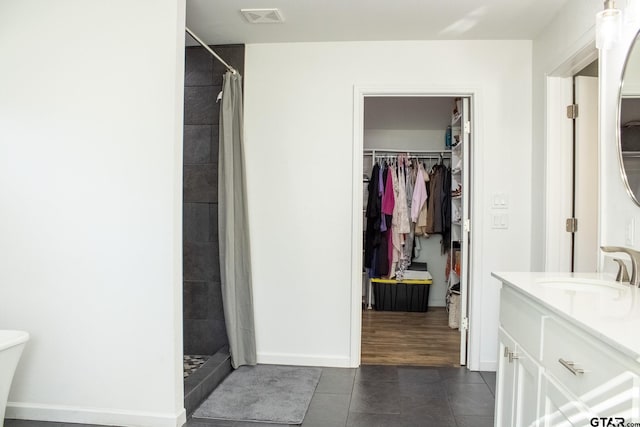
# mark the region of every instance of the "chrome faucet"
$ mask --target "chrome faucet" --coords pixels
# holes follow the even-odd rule
[[[626,265],[622,259],[618,258],[613,258],[613,261],[617,263],[618,265],[618,272],[615,280],[618,282],[630,282],[630,280],[628,272]]]
[[[639,266],[640,262],[640,251],[624,247],[610,246],[601,246],[601,248],[604,252],[613,253],[624,253],[628,254],[631,260],[632,269],[631,272],[630,285],[635,286],[640,286]],[[620,269],[618,273],[618,277],[624,276],[622,269],[623,264],[619,261],[615,261],[620,265]]]

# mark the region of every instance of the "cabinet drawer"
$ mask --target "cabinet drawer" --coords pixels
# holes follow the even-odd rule
[[[598,415],[591,411],[577,398],[567,391],[551,377],[543,374],[542,381],[542,409],[544,424],[539,424],[542,426],[571,426],[580,427],[589,425],[589,420]]]
[[[639,383],[637,374],[628,363],[616,350],[596,341],[592,337],[560,319],[548,316],[544,321],[542,364],[546,370],[595,413],[601,416],[612,416],[622,414],[638,414],[638,394],[630,391],[637,389]],[[564,366],[561,361],[572,362],[573,366]],[[584,371],[573,373],[570,368]]]
[[[500,317],[500,323],[505,330],[517,341],[519,345],[535,358],[540,358],[542,323],[542,319],[543,315],[530,301],[507,286],[503,286],[501,292]]]

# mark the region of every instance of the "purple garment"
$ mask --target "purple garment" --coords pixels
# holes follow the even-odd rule
[[[393,181],[391,168],[387,169],[388,176],[387,176],[385,192],[382,201],[382,213],[389,215],[393,214],[395,204],[395,200],[393,186]]]
[[[378,173],[379,178],[379,182],[378,186],[379,192],[380,197],[382,198],[384,194],[383,168],[382,170],[381,168],[379,175]],[[380,231],[383,232],[387,231],[386,221],[386,217],[384,213],[381,213]]]

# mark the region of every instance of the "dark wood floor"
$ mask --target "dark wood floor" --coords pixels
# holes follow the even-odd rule
[[[426,366],[459,366],[460,342],[460,334],[458,330],[449,328],[448,323],[448,314],[443,307],[429,307],[428,312],[403,312],[363,310],[362,319],[362,331],[361,364],[366,365],[403,365]]]

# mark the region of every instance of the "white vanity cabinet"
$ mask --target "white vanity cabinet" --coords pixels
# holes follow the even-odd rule
[[[504,329],[500,327],[500,356],[497,380],[497,388],[504,397],[496,407],[496,423],[501,426],[532,425],[539,417],[539,394],[541,370],[539,365]]]
[[[633,351],[625,352],[624,343],[618,345],[586,325],[561,310],[563,304],[592,304],[588,308],[608,322],[615,322],[620,313],[608,316],[606,311],[600,310],[603,296],[589,289],[594,294],[576,298],[577,290],[553,289],[546,287],[536,294],[535,281],[521,289],[513,280],[503,281],[500,300],[499,355],[497,378],[495,425],[499,427],[544,426],[576,426],[607,425],[608,420],[593,424],[591,418],[611,418],[611,425],[618,425],[623,417],[625,425],[630,422],[640,423],[640,359]],[[558,307],[545,303],[545,298],[558,298]],[[640,319],[631,314],[631,321],[640,328]],[[615,298],[635,297],[635,295],[608,295]],[[637,333],[629,331],[632,339]],[[532,290],[531,296],[526,290]]]
[[[542,371],[538,360],[540,352],[540,323],[543,315],[541,311],[527,304],[525,299],[512,290],[503,287],[501,295],[499,341],[500,347],[497,376],[496,418],[496,426],[527,426],[535,424],[541,413],[540,404],[541,375]]]

